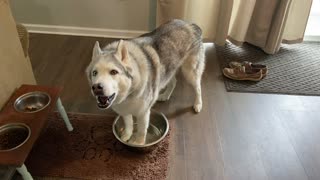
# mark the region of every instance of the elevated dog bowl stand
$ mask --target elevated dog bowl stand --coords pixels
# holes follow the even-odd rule
[[[47,123],[49,113],[53,112],[55,105],[63,119],[68,131],[72,131],[73,129],[66,112],[63,106],[59,97],[59,96],[63,88],[57,87],[50,87],[34,85],[22,85],[11,97],[8,102],[0,113],[0,126],[11,123],[22,123],[28,126],[31,131],[29,139],[23,144],[19,147],[15,149],[8,151],[0,151],[0,165],[15,167],[22,176],[24,180],[31,180],[33,179],[24,163],[33,146],[40,135],[45,128]],[[31,113],[19,112],[14,108],[14,104],[17,98],[24,94],[37,91],[44,92],[50,96],[51,100],[48,106],[41,110],[40,111]]]

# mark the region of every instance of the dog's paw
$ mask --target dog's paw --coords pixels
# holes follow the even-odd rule
[[[145,137],[143,136],[133,135],[129,141],[129,143],[137,145],[144,145],[145,143]]]
[[[126,131],[125,130],[121,136],[121,139],[126,142],[127,141],[131,138],[132,134],[132,131],[131,133]]]
[[[199,113],[202,109],[202,103],[198,103],[200,104],[194,104],[193,108],[196,113]]]

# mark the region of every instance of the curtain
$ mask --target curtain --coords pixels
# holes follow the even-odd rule
[[[274,54],[279,50],[281,43],[297,43],[302,42],[309,14],[311,8],[312,0],[158,0],[157,11],[157,26],[171,19],[178,18],[198,24],[202,28],[203,32],[204,41],[214,42],[218,45],[224,45],[227,39],[237,45],[241,45],[246,42],[259,47],[269,54]]]

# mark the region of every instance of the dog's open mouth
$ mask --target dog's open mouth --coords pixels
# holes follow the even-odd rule
[[[105,109],[110,107],[112,103],[115,98],[115,94],[116,95],[114,92],[111,96],[106,96],[102,95],[96,96],[97,98],[98,107],[101,108]]]

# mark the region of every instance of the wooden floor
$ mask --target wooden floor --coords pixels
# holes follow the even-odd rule
[[[174,124],[174,137],[175,145],[170,164],[170,180],[196,180],[200,179],[215,180],[258,180],[262,179],[287,180],[320,180],[320,97],[314,97],[236,93],[226,92],[217,61],[214,44],[206,44],[207,62],[202,84],[204,109],[200,114],[193,114],[191,107],[194,95],[191,88],[183,81],[179,81],[172,98],[168,102],[156,104],[155,108],[165,113]],[[91,113],[114,113],[110,111],[98,111],[94,100],[91,96],[84,71],[90,61],[92,49],[95,41],[99,40],[102,45],[113,40],[111,39],[52,35],[31,34],[30,54],[34,71],[38,84],[49,85],[64,85],[62,99],[67,111]]]

